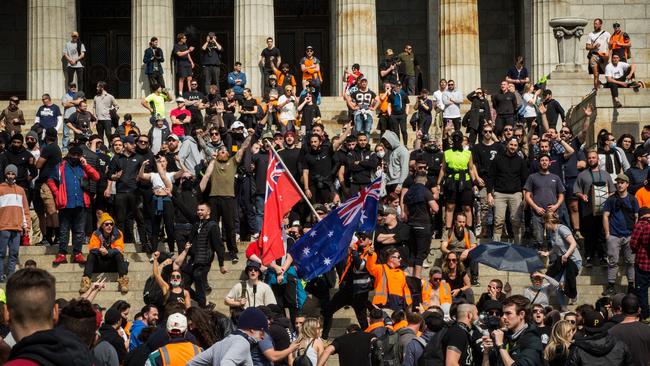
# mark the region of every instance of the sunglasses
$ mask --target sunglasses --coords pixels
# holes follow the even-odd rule
[[[450,258],[446,260],[448,261],[446,262],[450,262],[454,263],[457,262],[457,259],[455,258]]]
[[[576,324],[576,320],[567,320],[568,322],[574,325]]]
[[[435,278],[435,277],[431,279],[434,281],[440,281],[443,279],[441,278]]]
[[[173,279],[181,279],[181,275],[171,275],[170,278]]]
[[[499,316],[501,316],[501,312],[497,311],[490,311],[489,310],[488,315],[493,316],[501,317]]]
[[[510,128],[504,128],[504,131],[511,131],[514,129]]]
[[[402,259],[401,256],[397,255],[398,256],[392,256],[389,258],[394,259],[400,259],[401,260]]]
[[[491,133],[494,131],[490,130],[483,130],[483,133]]]
[[[218,132],[211,132],[210,135],[213,136],[218,136],[221,134]]]
[[[569,134],[572,132],[568,130],[561,130],[562,131],[559,133],[563,134]]]
[[[144,140],[140,140],[136,142],[139,144],[147,144],[150,142],[145,140]]]
[[[542,314],[545,312],[541,309],[533,309],[532,313],[535,314]]]
[[[103,226],[114,226],[114,223],[110,222],[107,222],[103,223]]]

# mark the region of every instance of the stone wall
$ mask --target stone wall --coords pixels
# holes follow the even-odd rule
[[[586,33],[593,31],[592,22],[594,18],[600,18],[604,20],[603,28],[611,33],[613,30],[612,24],[617,21],[621,24],[622,30],[626,32],[630,35],[632,43],[632,57],[630,61],[637,65],[637,77],[647,80],[650,79],[650,2],[647,0],[571,0],[569,6],[569,15],[583,17],[589,20],[590,24],[586,28]],[[585,71],[587,66],[585,55],[584,62]],[[581,41],[584,45],[586,42],[586,36]]]
[[[27,46],[27,2],[24,0],[4,0],[0,2],[0,16],[3,20],[0,24],[0,62],[0,98],[5,100],[9,96],[15,94],[24,99],[26,92]]]
[[[379,62],[383,61],[383,55],[386,49],[390,48],[394,50],[396,54],[402,52],[406,44],[410,43],[413,47],[416,57],[419,61],[423,76],[424,87],[431,89],[429,82],[429,66],[431,61],[437,64],[437,60],[431,60],[429,56],[428,35],[428,0],[414,0],[406,1],[384,0],[376,0],[377,45]],[[437,17],[437,13],[433,16]]]

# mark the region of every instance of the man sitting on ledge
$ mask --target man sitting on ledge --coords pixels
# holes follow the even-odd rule
[[[128,269],[124,257],[124,243],[123,234],[115,225],[113,218],[107,213],[103,213],[100,218],[99,223],[99,228],[93,232],[90,238],[88,247],[89,251],[79,291],[81,293],[85,293],[90,288],[92,274],[96,272],[112,272],[117,271],[118,275],[118,289],[123,294],[127,294],[129,280],[127,276]]]
[[[618,88],[627,88],[631,87],[638,91],[638,85],[634,78],[634,74],[636,70],[636,66],[622,61],[620,61],[620,56],[617,54],[613,54],[611,58],[611,63],[606,66],[605,72],[606,80],[607,80],[606,87],[610,88],[612,97],[616,108],[621,108],[623,104],[619,101],[618,94]]]

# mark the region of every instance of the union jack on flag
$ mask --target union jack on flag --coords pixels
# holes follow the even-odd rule
[[[278,183],[279,179],[286,171],[282,163],[277,159],[276,154],[271,153],[271,159],[269,162],[269,167],[267,170],[267,183],[266,198],[275,189]]]
[[[371,198],[375,200],[379,200],[381,187],[382,178],[380,177],[376,179],[369,185],[363,188],[354,196],[347,200],[338,207],[338,216],[346,226],[350,224],[362,210],[367,199]],[[361,220],[362,224],[364,219],[362,216]]]

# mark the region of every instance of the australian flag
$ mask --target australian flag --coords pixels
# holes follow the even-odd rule
[[[294,244],[289,251],[297,268],[299,277],[307,281],[329,271],[338,263],[346,257],[350,243],[355,232],[360,231],[373,231],[376,223],[378,203],[382,180],[380,176],[354,196],[347,200],[332,211]]]

